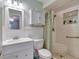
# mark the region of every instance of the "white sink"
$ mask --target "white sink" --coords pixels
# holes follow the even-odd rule
[[[18,39],[12,39],[3,41],[2,46],[6,46],[15,44],[27,42],[34,41],[30,38],[20,38]]]

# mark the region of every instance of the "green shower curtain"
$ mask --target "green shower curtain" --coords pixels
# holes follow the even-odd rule
[[[53,25],[52,27],[53,20],[52,16],[53,18],[52,13],[52,11],[46,11],[45,14],[45,21],[44,34],[44,48],[45,48],[51,51],[52,53],[52,29]]]

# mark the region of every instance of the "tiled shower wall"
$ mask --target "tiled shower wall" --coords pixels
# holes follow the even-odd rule
[[[56,23],[56,37],[55,42],[61,43],[66,46],[67,46],[67,52],[73,56],[78,57],[79,59],[79,53],[76,52],[79,52],[79,37],[78,39],[74,38],[66,38],[66,36],[79,36],[79,22],[76,24],[63,24],[63,13],[70,12],[68,11],[78,10],[78,17],[79,15],[79,5],[76,6],[72,7],[71,7],[67,9],[61,11],[57,13],[55,14],[57,14]],[[79,21],[79,18],[78,19]]]

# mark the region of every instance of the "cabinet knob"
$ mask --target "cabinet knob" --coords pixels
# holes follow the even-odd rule
[[[24,55],[27,56],[27,54]]]
[[[15,57],[18,58],[17,54]]]

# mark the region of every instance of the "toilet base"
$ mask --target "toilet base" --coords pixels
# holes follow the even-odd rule
[[[52,59],[50,58],[41,58],[41,57],[38,59]]]
[[[53,57],[52,59],[58,59],[54,57]]]

